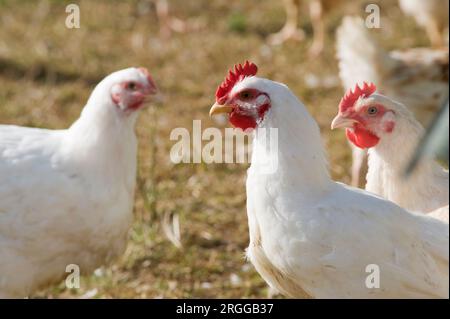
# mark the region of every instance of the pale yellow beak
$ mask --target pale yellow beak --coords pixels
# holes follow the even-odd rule
[[[331,129],[342,128],[346,128],[353,127],[353,124],[357,122],[357,121],[350,118],[346,118],[344,117],[340,114],[338,114],[333,120],[331,124]]]
[[[216,114],[226,113],[230,113],[233,109],[233,107],[225,104],[226,105],[221,105],[216,102],[211,108],[209,112],[209,115],[212,116]]]

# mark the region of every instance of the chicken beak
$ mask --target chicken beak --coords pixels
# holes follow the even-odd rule
[[[353,125],[356,121],[350,118],[343,117],[341,114],[338,114],[333,120],[331,124],[331,129],[342,128],[348,128],[353,126]]]
[[[212,116],[216,114],[226,113],[230,113],[233,109],[233,107],[225,104],[225,105],[218,104],[217,101],[211,108],[209,112],[209,116]]]

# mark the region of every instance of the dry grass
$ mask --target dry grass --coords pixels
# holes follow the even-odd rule
[[[249,59],[259,64],[261,75],[287,84],[306,104],[321,126],[333,177],[344,182],[349,182],[350,153],[342,132],[330,132],[329,125],[342,92],[337,76],[337,65],[334,55],[333,33],[344,13],[364,14],[364,1],[349,1],[330,15],[327,20],[328,35],[325,54],[317,59],[309,59],[306,53],[311,41],[311,28],[305,12],[302,20],[308,39],[301,43],[288,43],[281,47],[270,48],[265,45],[265,37],[282,26],[284,13],[280,1],[268,0],[251,1],[223,0],[170,1],[174,15],[205,27],[199,31],[173,35],[168,41],[159,38],[154,7],[150,1],[79,1],[81,12],[81,29],[65,29],[65,1],[18,1],[0,0],[0,123],[64,129],[76,119],[94,84],[106,74],[121,68],[140,65],[148,67],[166,96],[165,104],[143,113],[137,127],[140,142],[138,191],[136,196],[135,219],[126,254],[114,265],[82,278],[80,290],[66,290],[63,285],[42,292],[36,296],[54,298],[83,296],[98,298],[213,297],[238,298],[266,296],[268,288],[244,258],[244,250],[248,242],[244,186],[246,165],[230,164],[171,164],[168,154],[173,143],[169,139],[170,131],[176,127],[192,128],[192,119],[201,119],[203,127],[214,126],[207,114],[214,97],[215,88],[231,65]],[[388,48],[428,44],[422,31],[411,20],[403,16],[393,0],[380,1],[384,20],[382,29],[377,34]],[[163,235],[161,223],[164,214],[179,214],[183,248],[176,249]],[[324,80],[329,85],[314,88],[307,85],[313,79]]]

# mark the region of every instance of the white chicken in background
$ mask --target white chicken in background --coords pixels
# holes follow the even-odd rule
[[[409,157],[411,159],[424,133],[424,129],[407,107],[387,97],[377,93],[375,85],[365,83],[362,87],[356,86],[354,90],[349,90],[340,102],[338,113],[331,124],[331,128],[346,128],[346,133],[348,140],[357,147],[364,149],[369,149],[367,181],[366,190],[381,196],[408,210],[427,213],[440,208],[449,204],[449,174],[432,158],[424,159],[409,177],[405,178],[404,173]]]
[[[400,7],[404,13],[414,18],[418,25],[422,26],[426,31],[432,45],[436,47],[441,47],[448,43],[449,12],[449,0],[399,0]],[[447,39],[445,42],[444,40],[446,31],[447,33]]]
[[[247,184],[247,209],[250,237],[247,255],[261,276],[278,291],[290,297],[339,298],[448,298],[449,225],[428,216],[411,213],[393,203],[366,192],[331,180],[329,174],[318,125],[286,85],[255,76],[258,68],[253,64],[247,63],[234,69],[216,91],[216,102],[210,110],[210,115],[228,112],[230,124],[241,129],[254,129],[252,164],[248,171]],[[366,287],[367,267],[374,264],[380,268],[380,288]],[[273,129],[277,131],[277,143],[267,142]]]
[[[139,113],[148,97],[156,92],[156,85],[145,68],[128,68],[111,74],[101,81],[93,91],[78,120],[68,130],[50,130],[4,125],[0,127],[0,297],[26,297],[38,289],[62,279],[69,264],[78,265],[82,273],[87,273],[119,256],[125,250],[127,233],[131,223],[136,174],[137,140],[133,129]]]
[[[418,48],[401,51],[386,52],[370,35],[370,29],[366,28],[362,19],[358,17],[345,17],[337,32],[337,55],[339,62],[339,75],[346,91],[353,88],[356,82],[361,84],[365,81],[375,83],[379,92],[403,104],[408,106],[422,125],[427,125],[448,96],[449,90],[448,84],[449,74],[449,49],[436,50],[424,48]],[[353,186],[364,186],[365,168],[367,151],[352,146],[352,154],[353,160],[351,173]]]

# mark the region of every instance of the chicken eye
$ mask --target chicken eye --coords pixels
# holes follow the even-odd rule
[[[135,90],[137,86],[135,82],[129,82],[127,85],[127,89],[131,90]]]
[[[367,109],[367,113],[370,115],[374,115],[377,114],[378,110],[376,107],[370,107]]]
[[[244,91],[240,93],[240,99],[245,100],[247,100],[251,98],[252,96],[251,92],[247,91]]]

